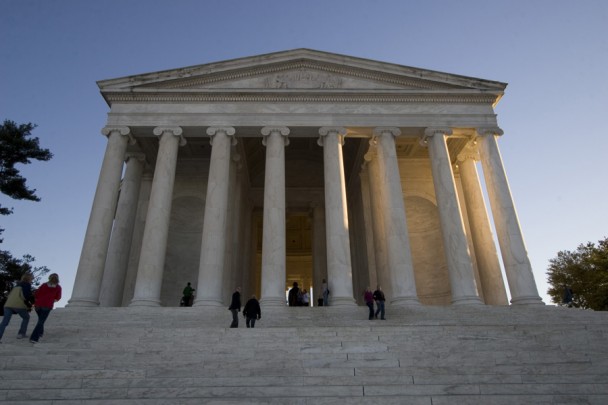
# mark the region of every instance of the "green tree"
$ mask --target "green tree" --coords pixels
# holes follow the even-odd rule
[[[561,303],[565,286],[569,286],[573,292],[573,305],[579,308],[608,311],[608,238],[598,241],[597,245],[591,242],[579,245],[576,251],[560,251],[555,258],[551,259],[547,273],[550,286],[548,292],[554,303]]]
[[[13,199],[20,200],[40,201],[35,189],[27,188],[26,180],[15,166],[19,164],[30,164],[32,160],[47,161],[54,155],[47,149],[40,148],[38,137],[31,137],[31,132],[36,126],[30,123],[18,125],[14,121],[6,120],[0,127],[0,192]],[[42,276],[50,271],[46,266],[36,267],[31,264],[36,260],[33,256],[26,254],[20,259],[14,257],[7,250],[0,250],[0,302],[4,302],[8,293],[14,284],[25,272],[31,272],[34,276],[34,285],[38,284]],[[0,206],[0,215],[10,215],[14,209]],[[0,228],[0,237],[4,230]],[[0,239],[0,244],[4,240]]]

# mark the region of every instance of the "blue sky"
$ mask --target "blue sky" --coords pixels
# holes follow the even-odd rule
[[[0,218],[0,226],[5,228],[3,248],[18,256],[28,253],[61,276],[65,296],[58,306],[65,305],[70,296],[106,142],[100,131],[105,124],[108,108],[101,96],[95,81],[297,48],[307,48],[509,83],[506,93],[496,110],[504,135],[499,142],[539,291],[547,304],[546,268],[559,250],[573,250],[580,244],[608,237],[607,185],[608,131],[604,119],[608,114],[608,3],[602,0],[418,1],[317,1],[190,1],[180,0],[18,1],[0,0],[0,119],[37,123],[34,133],[56,156],[50,161],[20,168],[42,201],[37,203],[13,201],[0,195],[0,204],[14,208],[14,215]]]

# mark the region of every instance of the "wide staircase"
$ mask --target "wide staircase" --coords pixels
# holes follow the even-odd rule
[[[67,308],[54,310],[47,321],[45,337],[38,345],[15,339],[20,318],[14,317],[0,344],[0,402],[10,404],[146,404],[433,404],[608,404],[608,313],[546,306],[532,307],[422,307],[410,309],[387,308],[387,320],[367,320],[367,307],[338,308],[334,307],[265,309],[255,329],[246,329],[241,315],[239,329],[228,328],[232,315],[224,308]],[[32,330],[37,318],[33,314],[28,332]]]

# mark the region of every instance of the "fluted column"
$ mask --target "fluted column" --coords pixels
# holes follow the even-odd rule
[[[382,209],[382,201],[386,198],[384,195],[385,191],[382,185],[376,142],[370,139],[370,147],[364,157],[369,175],[370,197],[374,250],[377,284],[370,286],[373,290],[378,285],[382,286],[383,291],[387,297],[392,297],[392,287],[388,270],[387,245],[384,216],[385,214]]]
[[[125,173],[120,190],[120,195],[116,212],[116,217],[109,246],[107,259],[104,272],[99,300],[101,306],[112,307],[121,306],[132,238],[137,208],[137,201],[141,184],[145,160],[145,156],[141,153],[127,155]]]
[[[340,127],[321,127],[319,131],[319,145],[323,147],[324,165],[324,179],[326,214],[326,229],[328,272],[328,287],[330,291],[330,302],[332,306],[347,305],[356,305],[353,296],[352,272],[348,223],[347,204],[345,186],[345,180],[343,162],[342,147],[346,130]]]
[[[266,147],[266,156],[264,194],[263,223],[262,250],[262,267],[261,304],[266,307],[273,306],[285,307],[286,273],[286,232],[285,173],[285,148],[289,143],[287,136],[291,133],[287,127],[264,127],[261,131],[263,137],[263,143]]]
[[[153,133],[160,138],[158,152],[145,226],[134,294],[130,306],[159,306],[166,251],[167,241],[173,194],[178,149],[179,145],[185,145],[185,140],[182,136],[182,127],[155,127]]]
[[[448,128],[427,128],[422,142],[429,148],[434,186],[440,217],[444,245],[451,285],[453,304],[481,304],[475,284],[474,273],[460,209],[448,150],[445,137],[453,132]]]
[[[116,206],[123,165],[128,142],[131,138],[129,127],[106,127],[102,129],[102,134],[108,137],[108,141],[102,165],[91,212],[84,240],[72,294],[67,306],[97,306],[110,237]]]
[[[419,305],[416,289],[408,230],[402,189],[394,138],[402,133],[398,128],[386,127],[378,127],[373,130],[377,143],[381,185],[385,191],[381,204],[385,215],[383,216],[388,248],[387,253],[388,265],[393,295],[389,298],[392,304],[401,305]]]
[[[485,304],[490,305],[508,305],[508,301],[502,275],[501,269],[488,215],[475,162],[478,158],[478,152],[468,147],[458,157],[460,177],[470,225],[470,229],[476,257]]]
[[[496,139],[496,135],[502,135],[502,131],[498,128],[480,128],[476,130],[480,136],[478,140],[484,176],[504,265],[513,304],[543,304],[538,293],[532,270],[509,185]]]
[[[230,168],[230,160],[231,144],[237,142],[233,137],[236,130],[232,127],[211,127],[207,129],[207,133],[211,138],[210,142],[212,146],[209,174],[205,206],[197,291],[197,295],[194,306],[220,306],[224,305],[222,298],[225,254],[226,248],[226,230],[228,203]]]

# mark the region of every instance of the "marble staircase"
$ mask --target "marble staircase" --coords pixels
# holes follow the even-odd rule
[[[47,322],[45,338],[37,345],[16,338],[19,318],[13,318],[0,344],[0,404],[102,404],[106,405],[215,404],[459,404],[608,404],[608,313],[545,306],[531,307],[423,307],[409,309],[387,308],[387,320],[367,320],[367,307],[339,308],[335,307],[263,309],[263,316],[254,329],[246,329],[242,318],[238,329],[228,328],[232,316],[225,308],[64,308],[53,311]],[[33,314],[28,332],[32,330],[36,320]]]

